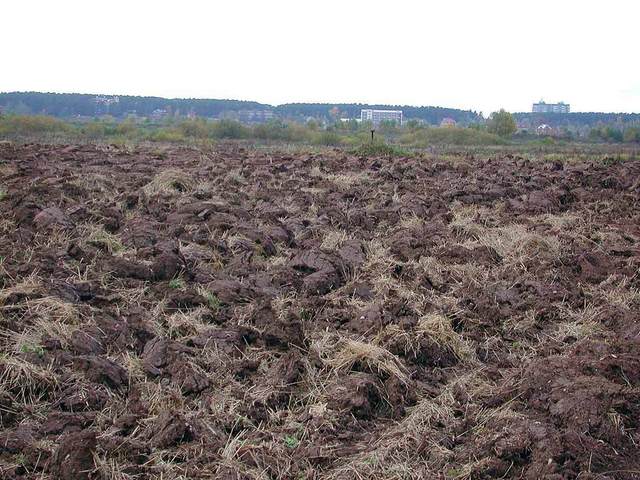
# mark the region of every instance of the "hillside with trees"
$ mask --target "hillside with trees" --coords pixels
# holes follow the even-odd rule
[[[445,118],[451,118],[458,123],[465,124],[477,123],[483,120],[478,112],[448,108],[429,106],[385,105],[351,104],[305,103],[291,103],[277,106],[276,110],[282,117],[303,119],[309,117],[320,118],[326,117],[341,118],[359,118],[361,109],[381,109],[402,110],[405,119],[418,119],[430,124],[438,124]]]
[[[276,106],[249,101],[218,99],[170,99],[158,97],[118,96],[118,102],[107,105],[95,101],[101,95],[89,94],[70,94],[27,92],[0,93],[0,107],[7,112],[23,114],[42,114],[65,118],[80,116],[92,117],[107,114],[116,117],[124,117],[131,114],[142,116],[151,116],[154,111],[161,110],[172,116],[182,116],[193,114],[200,117],[219,118],[231,113],[252,110],[272,110],[275,115],[284,119],[304,120],[311,118],[333,121],[345,117],[358,119],[362,108],[403,110],[405,118],[421,120],[429,124],[438,124],[445,118],[449,117],[461,124],[470,124],[482,121],[482,117],[476,112],[447,108],[426,106],[420,107],[401,105],[338,104],[318,103],[293,103]]]
[[[263,121],[272,118],[302,122],[313,119],[332,124],[342,118],[359,119],[361,109],[387,109],[402,110],[405,121],[415,121],[437,126],[446,118],[453,119],[459,126],[469,126],[486,123],[480,112],[442,107],[348,103],[289,103],[276,106],[252,101],[221,99],[171,99],[158,97],[120,95],[117,102],[108,102],[114,97],[91,94],[76,94],[29,92],[0,93],[0,111],[26,115],[46,115],[66,119],[81,117],[92,118],[108,115],[120,120],[132,115],[144,118],[152,117],[159,112],[162,116],[173,117],[195,116],[203,118],[243,120],[243,113],[252,121]],[[600,132],[603,128],[610,127],[621,133],[632,127],[640,127],[640,114],[587,112],[563,113],[538,113],[523,112],[512,114],[517,126],[534,131],[539,125],[546,124],[554,128],[570,131],[581,136],[594,135],[591,130]],[[269,112],[269,116],[253,116],[245,114],[253,112]]]
[[[605,124],[622,126],[632,124],[640,124],[640,113],[613,113],[591,112],[553,113],[540,113],[522,112],[520,113],[514,113],[513,116],[519,126],[534,128],[542,124],[546,124],[558,128],[571,128],[594,127]]]
[[[169,99],[158,97],[118,96],[118,102],[107,106],[96,102],[96,98],[102,96],[93,94],[70,94],[27,92],[14,92],[10,93],[0,93],[0,107],[9,112],[24,114],[44,114],[57,117],[94,116],[107,113],[115,117],[119,117],[134,113],[141,116],[149,116],[156,110],[165,110],[170,114],[185,115],[191,112],[198,116],[209,117],[217,117],[227,111],[234,111],[254,109],[268,109],[273,107],[255,102],[248,101],[228,100],[189,99]]]

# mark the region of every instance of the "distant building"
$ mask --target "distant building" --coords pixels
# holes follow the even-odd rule
[[[557,132],[554,128],[547,124],[541,124],[543,125],[539,125],[536,129],[536,133],[541,136],[556,136]]]
[[[230,110],[221,112],[218,116],[219,119],[236,120],[245,123],[261,123],[276,119],[277,117],[275,113],[271,110]]]
[[[155,109],[151,114],[150,116],[152,120],[160,120],[165,118],[169,116],[169,114],[168,110],[164,109]]]
[[[403,125],[403,112],[399,110],[384,110],[362,109],[361,112],[361,121],[364,122],[369,121],[373,123],[373,125],[378,125],[384,121],[391,121],[396,123],[399,125]]]
[[[563,102],[561,102],[554,104],[548,104],[541,100],[539,103],[533,103],[532,113],[570,113],[570,105]]]
[[[110,113],[111,105],[119,104],[119,97],[117,96],[110,97],[104,96],[97,96],[94,98],[95,108],[95,115],[98,116],[108,114]]]
[[[457,124],[457,122],[453,119],[449,117],[444,117],[446,118],[443,118],[440,124],[440,126],[445,127],[455,127]]]
[[[260,123],[275,119],[276,117],[275,113],[271,110],[241,110],[237,112],[238,114],[238,120],[242,122],[251,123]]]

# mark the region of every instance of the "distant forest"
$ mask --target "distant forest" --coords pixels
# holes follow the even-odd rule
[[[561,128],[562,127],[570,128],[589,127],[595,127],[601,125],[617,126],[620,127],[640,124],[640,113],[613,113],[591,112],[557,113],[538,113],[524,112],[512,114],[518,125],[533,128],[543,124],[547,124],[553,127]]]
[[[0,110],[22,114],[43,114],[64,118],[101,116],[107,114],[117,118],[123,118],[132,114],[142,117],[150,117],[154,112],[161,111],[169,116],[185,116],[189,114],[209,118],[242,118],[241,112],[272,112],[274,117],[302,121],[310,118],[334,121],[340,118],[359,118],[361,108],[402,110],[405,120],[420,120],[428,124],[437,125],[445,118],[451,118],[462,126],[484,123],[484,119],[480,113],[473,111],[430,106],[378,105],[340,103],[336,104],[322,103],[293,103],[276,106],[250,101],[211,99],[170,99],[158,97],[118,96],[118,102],[109,104],[96,102],[96,98],[101,97],[108,99],[113,97],[93,94],[69,94],[26,92],[0,93]],[[597,127],[603,125],[621,127],[640,124],[640,114],[586,112],[570,113],[535,113],[524,112],[513,114],[518,126],[532,129],[544,123],[557,128],[579,129]],[[261,120],[272,116],[257,115]]]
[[[445,118],[451,118],[458,123],[466,125],[482,122],[484,120],[480,114],[476,112],[442,107],[426,106],[421,107],[401,105],[337,104],[315,103],[294,103],[290,104],[284,104],[274,108],[275,113],[280,116],[288,118],[304,118],[311,117],[324,118],[331,117],[331,111],[337,112],[335,116],[343,118],[360,118],[360,109],[381,109],[402,110],[404,120],[418,119],[430,124],[438,124]]]
[[[150,116],[155,110],[165,110],[171,115],[183,116],[191,113],[200,117],[219,118],[231,113],[252,110],[270,110],[278,117],[285,119],[305,120],[310,117],[319,119],[332,120],[339,118],[359,118],[361,109],[367,108],[380,109],[401,109],[406,120],[417,119],[430,124],[438,124],[445,118],[452,118],[457,122],[465,125],[482,122],[482,117],[478,112],[438,107],[427,107],[354,104],[302,103],[285,104],[276,106],[249,101],[205,99],[169,99],[158,97],[118,96],[120,102],[107,105],[96,102],[97,94],[68,94],[25,92],[0,93],[0,106],[4,111],[25,114],[44,114],[65,118],[80,116],[92,117],[107,114],[117,117],[123,117],[134,113],[139,116]]]
[[[225,111],[252,110],[271,108],[267,105],[249,101],[190,99],[168,99],[157,97],[118,96],[119,102],[108,105],[96,102],[96,98],[103,95],[87,94],[69,94],[26,92],[14,92],[10,93],[0,93],[0,104],[6,111],[24,114],[43,114],[65,118],[77,116],[92,116],[108,114],[118,118],[133,113],[142,116],[149,116],[156,110],[168,110],[171,114],[184,115],[192,111],[195,115],[207,117],[217,117]],[[103,98],[112,98],[110,95]]]

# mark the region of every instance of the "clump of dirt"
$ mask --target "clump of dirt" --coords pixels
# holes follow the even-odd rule
[[[0,468],[3,479],[222,478],[264,479],[431,478],[632,479],[640,476],[640,279],[639,163],[567,159],[550,163],[510,154],[391,157],[356,156],[337,150],[293,154],[254,150],[230,143],[213,149],[0,144],[0,163],[6,164],[0,222]]]

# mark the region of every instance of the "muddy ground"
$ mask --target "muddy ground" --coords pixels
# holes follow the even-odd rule
[[[640,479],[640,163],[612,158],[535,160],[511,155],[404,158],[364,158],[338,151],[293,154],[253,151],[231,145],[209,150],[0,144],[0,478],[43,479],[268,479],[425,478]]]

